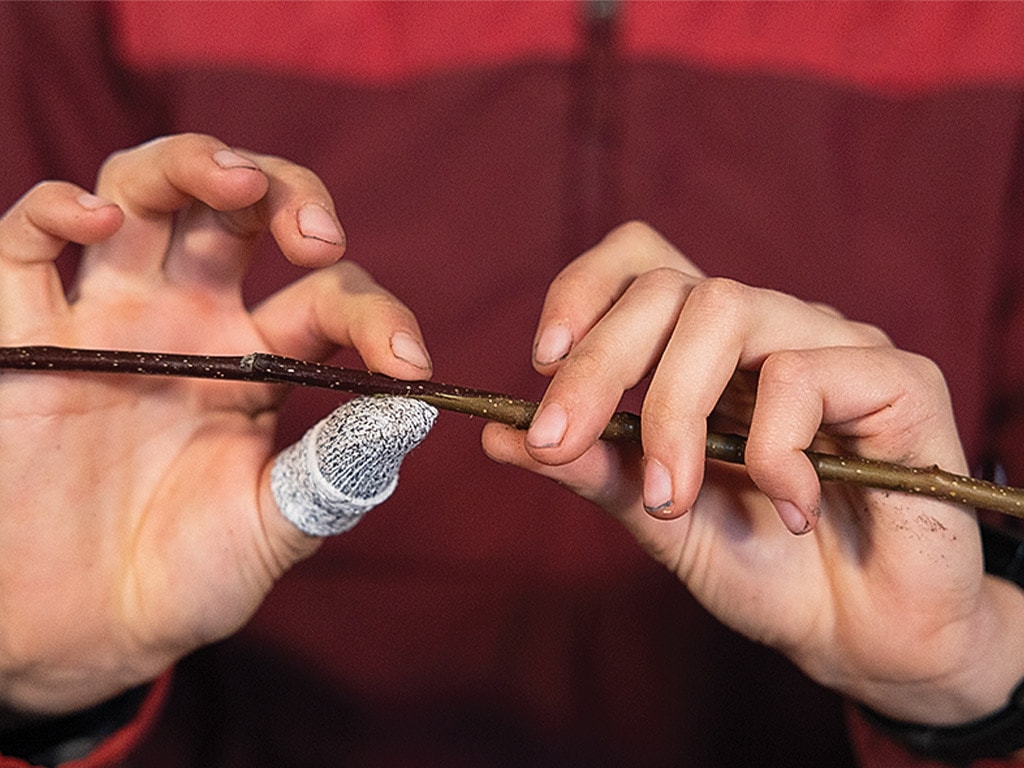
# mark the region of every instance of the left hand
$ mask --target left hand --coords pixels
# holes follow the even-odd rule
[[[780,293],[704,276],[695,266],[644,224],[627,224],[567,267],[552,284],[542,313],[535,351],[535,367],[553,377],[529,433],[489,424],[483,442],[490,456],[556,479],[617,517],[656,560],[671,569],[707,608],[738,632],[783,651],[812,677],[899,719],[940,723],[959,723],[998,709],[1024,673],[1018,640],[1024,633],[1024,596],[1014,585],[984,576],[976,522],[971,510],[942,501],[836,485],[821,486],[803,450],[810,447],[912,465],[932,465],[963,474],[967,469],[943,377],[932,362],[894,348],[882,331]],[[596,440],[623,394],[653,371],[642,409],[643,447],[616,445]],[[708,428],[747,434],[746,469],[704,462],[704,441]]]
[[[31,715],[49,715],[86,708],[159,674],[184,654],[233,633],[246,622],[284,571],[316,550],[322,540],[303,532],[281,514],[271,487],[275,424],[285,388],[234,382],[171,378],[6,372],[0,378],[0,707]],[[317,360],[344,346],[356,349],[368,367],[397,377],[422,378],[431,371],[416,320],[409,310],[357,265],[341,260],[344,240],[329,192],[311,171],[279,158],[234,151],[213,137],[189,134],[158,140],[111,156],[99,173],[95,196],[64,182],[42,182],[0,218],[0,343],[239,355],[260,350]],[[284,258],[315,269],[250,310],[242,300],[242,283],[259,237],[269,230]],[[66,296],[55,263],[67,240],[86,245],[71,293]]]

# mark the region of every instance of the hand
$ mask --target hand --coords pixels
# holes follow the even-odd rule
[[[965,473],[966,467],[943,377],[931,362],[894,348],[880,330],[843,319],[834,310],[724,279],[709,279],[650,228],[636,223],[621,227],[565,269],[552,284],[541,317],[535,349],[535,367],[553,377],[528,434],[489,424],[483,439],[490,456],[552,477],[611,512],[722,621],[748,636],[782,650],[814,678],[899,719],[940,724],[960,723],[1001,708],[1024,673],[1019,645],[1024,627],[1024,596],[1013,584],[984,576],[976,521],[968,509],[934,500],[836,485],[821,486],[803,450],[808,447]],[[642,409],[643,448],[595,441],[624,392],[653,371]],[[704,462],[704,440],[708,428],[747,434],[746,469]]]
[[[0,703],[28,712],[53,713],[84,708],[157,675],[181,655],[239,629],[286,568],[315,550],[320,540],[301,533],[278,513],[268,482],[276,410],[285,392],[278,388],[224,382],[80,375],[9,373],[0,379]],[[0,220],[0,344],[46,344],[238,355],[260,349],[307,359],[323,358],[340,345],[355,347],[370,368],[401,378],[425,378],[431,370],[413,314],[354,264],[340,262],[345,242],[328,193],[313,173],[280,159],[230,149],[211,137],[187,135],[162,139],[110,157],[99,174],[95,196],[64,182],[37,185]],[[259,237],[268,228],[288,260],[317,269],[251,311],[243,305],[240,284]],[[66,240],[86,244],[73,289],[65,296],[54,264]]]

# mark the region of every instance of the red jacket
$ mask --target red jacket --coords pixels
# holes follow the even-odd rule
[[[614,225],[632,217],[647,220],[709,272],[824,302],[885,329],[899,345],[935,358],[948,376],[965,445],[972,461],[1001,460],[1016,483],[1024,483],[1024,340],[1021,155],[1024,95],[1024,10],[1007,4],[618,4],[553,2],[530,4],[0,4],[0,136],[6,149],[0,199],[5,208],[41,177],[66,178],[88,186],[106,154],[164,133],[202,130],[235,145],[281,155],[315,169],[331,189],[348,235],[349,254],[418,312],[440,380],[536,397],[544,385],[528,364],[532,334],[546,285],[558,269]],[[485,459],[478,447],[478,423],[448,415],[405,467],[393,500],[288,575],[240,636],[187,658],[136,721],[81,766],[327,766],[840,766],[853,764],[841,701],[806,681],[786,660],[723,629],[613,522],[560,488]],[[334,396],[302,392],[284,409],[280,442],[292,441],[334,404]],[[923,765],[854,722],[852,744],[864,766]],[[268,248],[253,270],[248,293],[256,299],[299,274]]]

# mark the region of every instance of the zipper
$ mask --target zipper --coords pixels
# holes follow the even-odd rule
[[[569,108],[569,147],[564,234],[566,256],[571,259],[593,245],[616,224],[619,208],[619,181],[617,171],[622,125],[619,94],[621,73],[618,59],[617,35],[621,4],[616,0],[583,0],[581,5],[583,53],[571,72],[571,98]]]

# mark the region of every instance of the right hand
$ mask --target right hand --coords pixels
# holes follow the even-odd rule
[[[784,652],[812,678],[897,719],[947,725],[965,722],[999,709],[1023,675],[1024,593],[1013,583],[984,574],[978,528],[972,510],[945,501],[819,481],[805,448],[967,473],[945,380],[933,362],[895,348],[882,332],[790,295],[706,276],[668,242],[644,224],[623,225],[564,269],[550,288],[541,317],[534,362],[553,378],[527,434],[489,423],[483,441],[490,456],[551,477],[610,512],[718,618],[744,635]],[[626,389],[651,374],[643,406],[643,445],[617,444],[596,439]],[[745,468],[705,461],[705,436],[708,428],[746,435]]]
[[[276,415],[283,389],[244,383],[56,373],[1,373],[0,395],[0,705],[25,713],[52,714],[85,708],[155,676],[189,651],[235,632],[247,621],[280,575],[319,545],[281,517],[268,484]],[[239,355],[259,350],[319,360],[341,346],[355,347],[369,368],[400,378],[428,378],[431,366],[412,312],[352,263],[340,262],[345,241],[329,194],[314,173],[281,159],[232,150],[211,136],[185,135],[158,140],[111,157],[99,173],[95,197],[68,183],[45,182],[32,189],[0,219],[0,344],[34,344]],[[268,228],[287,259],[317,269],[251,311],[243,305],[240,285],[259,236]],[[54,264],[67,240],[86,244],[73,290],[66,296]]]

